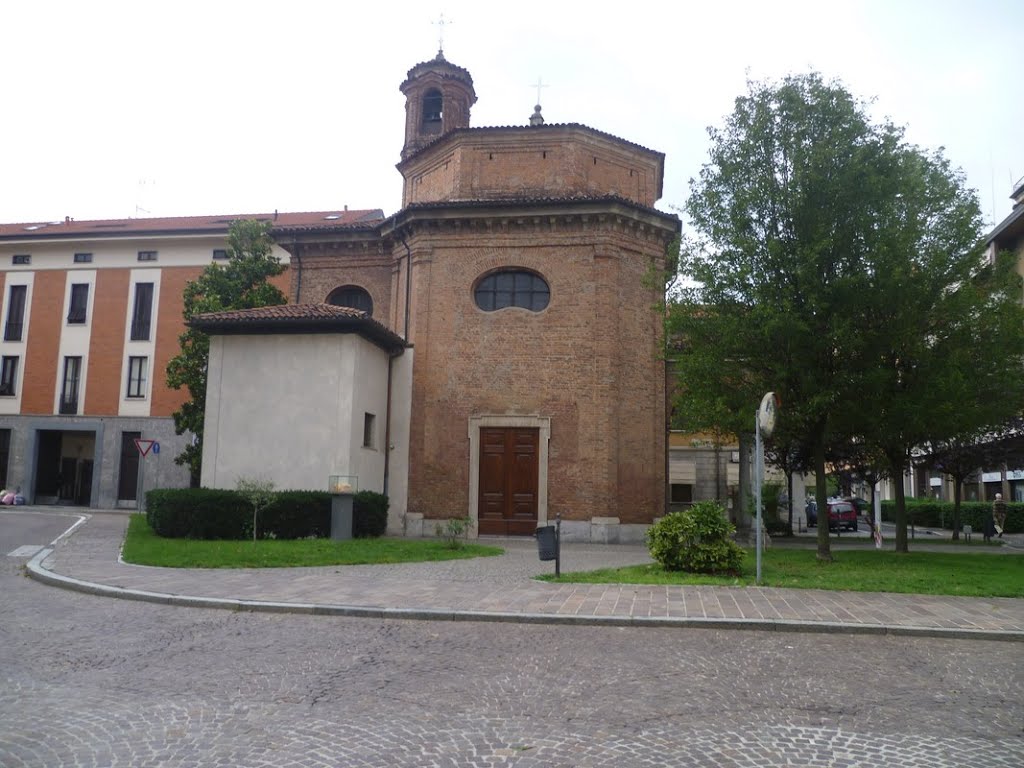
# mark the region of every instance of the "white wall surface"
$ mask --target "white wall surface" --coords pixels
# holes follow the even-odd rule
[[[391,417],[390,437],[388,449],[390,453],[389,475],[387,492],[389,503],[387,532],[393,535],[405,534],[404,521],[408,501],[409,455],[411,416],[412,380],[414,360],[414,349],[408,348],[392,361],[391,406]]]
[[[214,262],[213,249],[226,249],[226,235],[208,234],[159,236],[132,235],[121,239],[70,237],[65,240],[20,242],[0,244],[0,264],[6,272],[13,273],[76,268],[73,259],[75,253],[87,252],[93,255],[91,268],[136,268],[140,266],[162,267],[203,266]],[[157,260],[153,262],[138,262],[138,251],[157,251]],[[11,256],[15,254],[27,254],[31,256],[30,265],[13,265]],[[272,253],[283,263],[288,264],[291,256],[276,244]]]
[[[234,488],[240,476],[270,479],[278,489],[326,490],[330,474],[358,474],[360,490],[383,491],[384,439],[388,354],[356,334],[296,334],[292,335],[215,336],[211,337],[203,458],[202,484],[207,487]],[[364,412],[375,413],[379,435],[374,449],[362,447]]]

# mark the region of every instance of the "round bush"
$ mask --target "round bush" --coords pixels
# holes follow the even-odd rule
[[[724,508],[715,501],[703,501],[695,504],[688,509],[671,513],[656,523],[647,531],[647,542],[651,555],[665,570],[701,573],[718,573],[739,574],[744,552],[730,537],[735,531],[734,526],[727,520]]]

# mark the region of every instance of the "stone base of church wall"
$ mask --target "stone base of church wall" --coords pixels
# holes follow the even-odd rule
[[[570,542],[609,544],[644,544],[647,530],[651,526],[644,524],[621,524],[617,518],[595,517],[588,521],[566,520],[561,521],[561,533],[563,541]],[[395,535],[403,535],[410,538],[436,538],[438,526],[443,527],[450,521],[446,519],[425,519],[421,513],[405,513],[403,529],[395,531]],[[478,532],[473,527],[468,534],[468,538],[477,538]]]
[[[632,544],[644,542],[646,532],[649,526],[645,524],[622,524],[617,517],[595,517],[588,521],[581,521],[563,520],[561,526],[562,539],[567,542],[582,542],[608,544]]]

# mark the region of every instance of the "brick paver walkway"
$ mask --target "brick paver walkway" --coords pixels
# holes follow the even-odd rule
[[[549,622],[740,626],[764,629],[976,635],[1024,640],[1024,600],[744,587],[552,584],[531,579],[534,575],[553,572],[553,564],[539,562],[533,540],[501,540],[506,553],[500,557],[397,565],[228,570],[154,568],[124,564],[117,559],[128,516],[114,513],[98,513],[55,546],[54,550],[36,563],[34,577],[44,580],[52,573],[81,583],[62,585],[110,593],[114,590],[138,591],[118,596],[196,604],[183,598],[202,598],[255,609],[317,613],[342,613],[415,618],[437,618]],[[562,571],[635,564],[650,561],[644,546],[600,545],[564,543]]]

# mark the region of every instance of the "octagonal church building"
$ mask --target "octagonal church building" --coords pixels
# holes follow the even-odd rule
[[[581,124],[545,124],[539,105],[526,125],[471,128],[469,119],[476,96],[471,74],[440,54],[412,68],[400,88],[406,99],[405,141],[397,167],[403,178],[402,209],[389,218],[273,228],[274,241],[290,255],[290,303],[286,306],[203,315],[192,322],[212,335],[201,483],[209,487],[234,487],[241,476],[264,476],[281,488],[326,488],[329,475],[355,476],[358,489],[386,492],[390,500],[389,533],[432,536],[437,522],[469,517],[474,535],[530,535],[560,514],[566,538],[609,542],[635,540],[666,507],[666,373],[661,351],[663,292],[659,279],[668,247],[680,231],[679,219],[653,208],[662,191],[665,155]]]

